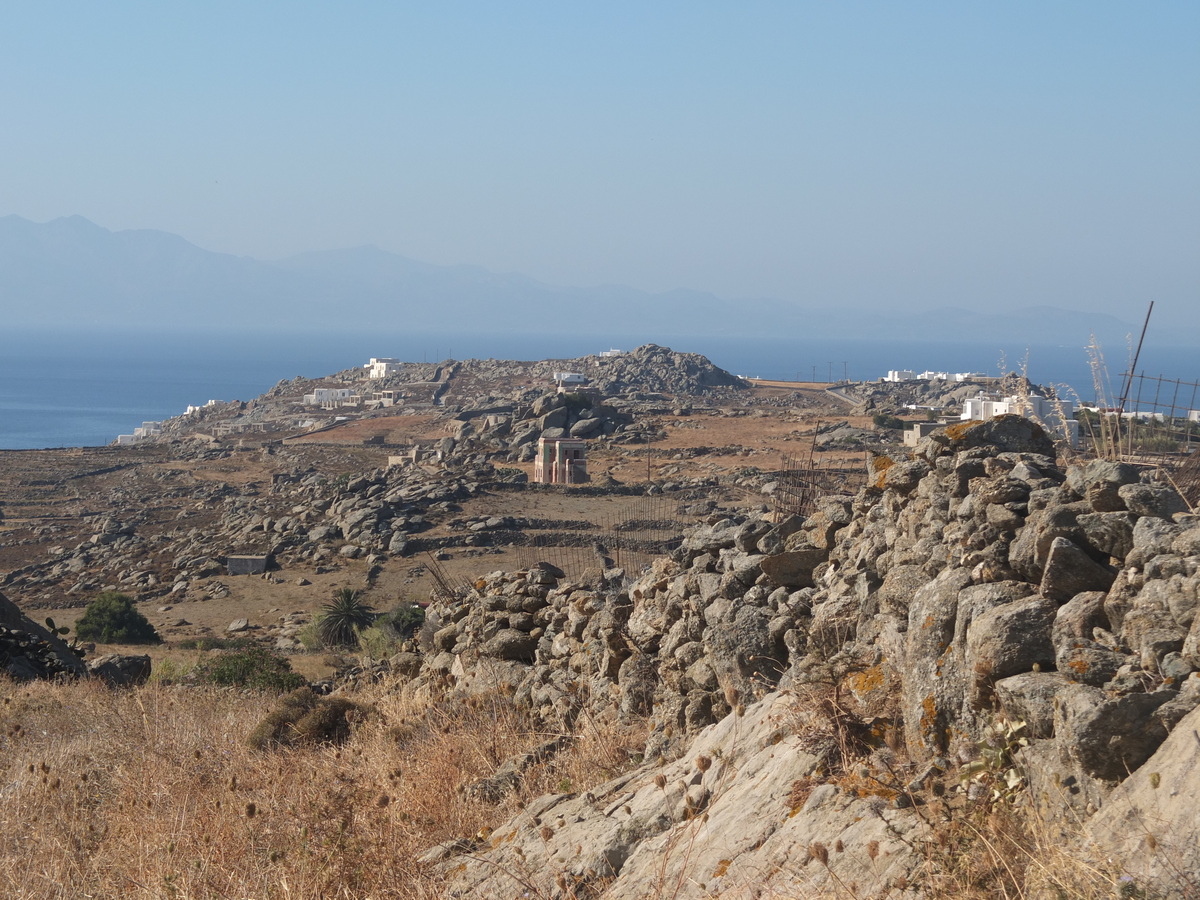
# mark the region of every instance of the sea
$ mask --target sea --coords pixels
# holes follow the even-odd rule
[[[448,359],[565,359],[652,342],[680,351],[700,353],[734,374],[768,379],[827,382],[877,380],[895,368],[995,375],[1024,371],[1035,383],[1052,385],[1087,403],[1097,398],[1086,339],[1076,345],[1052,344],[1005,345],[984,340],[954,343],[874,340],[826,340],[796,336],[735,337],[606,333],[540,334],[406,333],[383,330],[340,333],[233,331],[147,332],[13,329],[0,333],[0,449],[11,450],[105,445],[147,421],[161,421],[209,400],[251,400],[284,379],[318,377],[365,364],[370,357],[392,357],[411,362],[436,362]],[[1200,379],[1195,347],[1145,347],[1136,366],[1139,373],[1189,381]],[[1123,346],[1114,353],[1102,351],[1111,383],[1104,386],[1107,398],[1119,395],[1120,375],[1129,368],[1129,349]]]

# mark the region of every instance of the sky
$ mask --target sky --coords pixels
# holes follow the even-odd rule
[[[368,244],[431,263],[479,265],[560,285],[626,284],[646,290],[696,289],[730,298],[765,297],[823,305],[901,308],[1053,305],[1139,320],[1151,299],[1158,314],[1200,309],[1200,5],[1195,0],[1051,2],[762,2],[399,2],[85,0],[7,4],[0,41],[0,212],[42,221],[78,213],[111,230],[150,228],[174,232],[207,249],[263,259]]]

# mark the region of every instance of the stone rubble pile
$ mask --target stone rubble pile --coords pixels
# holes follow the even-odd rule
[[[612,569],[573,583],[549,566],[482,577],[468,595],[431,604],[423,659],[410,691],[509,689],[553,728],[566,729],[583,714],[599,727],[647,715],[652,725],[645,766],[584,796],[545,797],[469,855],[446,862],[452,897],[502,895],[510,873],[542,864],[574,885],[615,878],[605,897],[638,896],[652,878],[679,874],[680,897],[747,889],[749,872],[777,872],[753,883],[785,890],[829,885],[832,876],[858,881],[860,897],[884,894],[895,867],[919,865],[895,837],[920,833],[922,820],[899,813],[930,780],[973,760],[995,721],[1023,722],[1028,739],[1016,760],[1029,782],[1028,799],[1051,823],[1083,822],[1180,727],[1200,726],[1200,523],[1174,491],[1131,465],[1098,461],[1063,469],[1040,427],[1016,416],[952,427],[923,440],[911,457],[875,459],[870,484],[854,497],[827,498],[813,516],[776,523],[717,514],[629,587]],[[869,750],[859,774],[875,787],[853,789],[851,772],[838,775],[836,742],[814,740],[795,722],[807,714],[798,699],[836,686],[836,721],[856,723]],[[891,855],[886,866],[852,853],[811,867],[796,842],[882,842]],[[815,784],[804,802],[789,801],[788,785]],[[689,860],[669,852],[673,842],[688,842]],[[877,765],[885,739],[900,751]]]

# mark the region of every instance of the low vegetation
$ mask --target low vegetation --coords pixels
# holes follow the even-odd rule
[[[230,686],[277,693],[297,689],[305,684],[304,679],[292,670],[290,662],[284,657],[260,646],[255,645],[233,650],[220,651],[204,659],[194,670],[195,680],[220,686]]]
[[[358,644],[357,633],[362,629],[369,627],[377,617],[375,610],[364,600],[359,592],[348,588],[337,591],[331,601],[323,605],[316,623],[318,636],[323,645],[328,648],[352,648]]]
[[[253,749],[265,750],[305,745],[330,744],[342,744],[350,737],[351,723],[362,714],[362,707],[343,697],[319,697],[311,688],[304,686],[282,697],[276,707],[268,713],[249,735],[248,742]]]
[[[114,591],[107,591],[98,595],[86,608],[84,614],[75,625],[76,639],[83,641],[93,641],[106,644],[156,644],[161,642],[161,638],[143,614],[138,610],[129,596]]]
[[[558,757],[533,766],[512,793],[491,804],[469,796],[464,787],[492,774],[504,760],[544,743],[546,736],[503,695],[429,703],[401,699],[394,683],[383,683],[338,701],[295,693],[282,702],[270,694],[154,684],[119,692],[95,683],[15,683],[0,677],[0,780],[5,786],[0,818],[0,882],[7,897],[141,900],[248,897],[270,900],[301,898],[426,898],[437,895],[437,880],[425,872],[417,857],[442,841],[471,839],[506,819],[533,798],[566,783],[582,791],[636,761],[646,733],[635,728],[584,731]]]

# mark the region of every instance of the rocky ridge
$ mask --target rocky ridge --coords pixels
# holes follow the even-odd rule
[[[509,437],[527,439],[507,442],[506,451],[522,448],[529,440],[525,433],[535,425],[545,429],[563,429],[547,436],[605,437],[627,442],[646,439],[637,432],[623,434],[641,414],[671,405],[671,398],[689,398],[689,402],[700,402],[744,391],[749,383],[712,364],[705,356],[648,344],[615,357],[590,356],[573,359],[527,362],[494,360],[447,360],[440,363],[402,363],[400,371],[378,379],[369,379],[362,368],[347,369],[324,378],[284,380],[256,400],[213,404],[164,421],[161,434],[148,440],[169,441],[198,436],[211,440],[215,433],[272,434],[319,429],[362,416],[438,414],[453,430],[470,421],[472,428],[456,436],[460,438],[486,431],[490,442]],[[304,395],[319,387],[351,387],[359,394],[358,406],[340,406],[328,412],[301,403]],[[571,422],[557,411],[565,402],[546,400],[557,372],[577,372],[587,379],[586,390],[569,398]],[[386,391],[396,398],[393,405],[385,406],[370,397]],[[596,398],[595,407],[582,402],[584,398]],[[551,423],[537,421],[551,413]]]
[[[427,858],[445,872],[447,896],[505,896],[521,885],[565,897],[586,889],[616,898],[669,888],[673,896],[743,896],[852,887],[854,897],[877,896],[936,877],[923,846],[936,838],[931,812],[937,805],[993,802],[994,791],[1072,842],[1072,852],[1149,892],[1196,891],[1197,837],[1181,806],[1200,789],[1197,772],[1179,762],[1200,722],[1200,523],[1175,492],[1132,466],[1101,460],[1063,470],[1041,428],[1023,418],[1003,418],[949,428],[924,440],[911,457],[875,459],[871,484],[853,497],[828,497],[814,516],[777,522],[718,514],[628,587],[612,569],[572,582],[550,566],[485,576],[467,594],[431,605],[423,653],[403,659],[414,692],[507,690],[563,734],[583,719],[599,729],[647,715],[653,725],[642,766],[584,795],[548,795],[470,846],[437,848]],[[1121,831],[1121,823],[1152,815],[1179,830]],[[1170,792],[1156,792],[1163,771],[1176,773]]]

